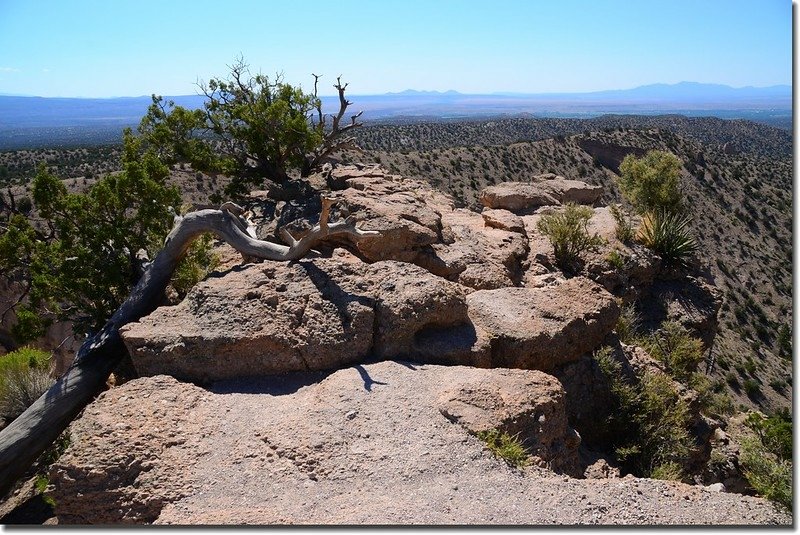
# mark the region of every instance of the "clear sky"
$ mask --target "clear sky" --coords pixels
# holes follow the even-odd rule
[[[339,73],[350,83],[349,94],[376,94],[407,89],[454,90],[466,93],[513,92],[575,92],[629,88],[647,84],[687,81],[728,84],[735,87],[791,84],[792,54],[792,4],[790,0],[237,0],[135,0],[0,0],[0,93],[47,96],[94,97],[195,94],[197,80],[226,74],[227,66],[241,53],[253,69],[268,74],[283,71],[286,80],[310,88],[312,72],[324,75],[323,82],[331,83]],[[320,94],[331,94],[330,84],[325,84]]]

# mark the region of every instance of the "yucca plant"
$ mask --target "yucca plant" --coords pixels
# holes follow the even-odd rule
[[[689,227],[690,219],[688,215],[662,210],[646,213],[639,229],[639,238],[641,242],[659,255],[667,266],[675,266],[686,267],[698,247],[697,243],[690,233]]]

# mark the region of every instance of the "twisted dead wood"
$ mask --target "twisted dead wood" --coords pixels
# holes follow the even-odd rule
[[[305,256],[316,244],[335,236],[349,236],[353,241],[380,236],[379,232],[359,230],[351,219],[332,223],[327,222],[334,200],[323,197],[320,222],[301,239],[296,241],[284,228],[282,235],[289,245],[281,245],[257,239],[248,232],[248,222],[242,217],[243,209],[232,203],[225,203],[220,210],[199,210],[175,219],[175,226],[166,238],[164,247],[147,269],[129,296],[100,331],[85,341],[77,353],[74,362],[52,387],[39,398],[23,413],[0,432],[0,497],[5,496],[43,451],[47,449],[83,408],[102,388],[110,374],[127,353],[118,331],[121,327],[150,313],[160,304],[165,290],[177,265],[194,239],[204,233],[212,232],[246,256],[278,261],[291,261]]]

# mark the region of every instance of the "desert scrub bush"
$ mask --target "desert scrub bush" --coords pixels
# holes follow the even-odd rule
[[[616,204],[612,204],[608,206],[615,221],[615,232],[617,239],[624,243],[628,243],[633,240],[635,233],[632,218],[624,210],[621,205]]]
[[[677,463],[673,461],[670,461],[655,467],[649,476],[654,479],[669,481],[682,481],[684,477],[684,473],[682,467]]]
[[[646,246],[658,254],[666,266],[686,267],[691,257],[697,250],[698,246],[689,229],[690,218],[688,216],[663,210],[649,212],[644,215],[639,231],[638,238]]]
[[[620,176],[618,182],[621,192],[640,213],[652,212],[663,210],[678,212],[683,209],[683,201],[680,186],[680,172],[681,162],[674,154],[663,151],[651,150],[640,158],[630,154],[625,157],[620,165]]]
[[[704,374],[695,372],[689,375],[688,386],[694,390],[698,396],[698,401],[702,413],[708,416],[718,419],[724,419],[724,417],[732,415],[734,411],[734,405],[732,400],[724,388],[724,382],[720,380],[713,382]]]
[[[184,257],[178,265],[173,273],[170,283],[180,298],[182,299],[194,285],[201,281],[219,265],[219,258],[216,254],[212,252],[212,247],[213,235],[206,233],[193,241]]]
[[[631,344],[638,339],[641,323],[641,316],[637,311],[634,304],[630,303],[621,307],[620,314],[616,326],[616,331],[620,341],[626,344]]]
[[[593,214],[593,210],[589,207],[569,203],[565,205],[563,211],[545,215],[540,219],[537,225],[538,230],[549,239],[553,246],[557,265],[566,272],[575,272],[581,253],[593,249],[604,242],[597,234],[591,236],[588,231],[588,223]]]
[[[0,357],[0,416],[8,421],[12,420],[18,416],[49,388],[53,382],[50,376],[50,353],[27,347],[24,347]]]
[[[623,270],[625,263],[624,257],[617,250],[613,250],[608,253],[606,257],[606,261],[613,267],[617,270]]]
[[[703,358],[702,342],[698,339],[691,336],[689,332],[679,323],[671,321],[664,321],[659,329],[643,342],[644,347],[650,355],[664,364],[667,371],[671,376],[680,381],[686,383],[692,373],[696,371],[697,367]]]
[[[758,413],[750,413],[745,423],[756,433],[756,437],[747,437],[742,440],[742,447],[740,462],[744,469],[744,474],[752,488],[760,495],[792,511],[792,419],[788,409],[783,409],[767,418]]]
[[[779,356],[785,359],[791,360],[792,356],[792,336],[790,326],[787,324],[782,324],[779,329],[776,340],[776,344],[778,348],[778,352]]]
[[[609,417],[608,424],[616,457],[625,471],[641,477],[669,477],[673,479],[683,479],[682,466],[688,456],[692,442],[688,429],[688,405],[680,396],[669,376],[659,373],[646,372],[635,382],[626,381],[622,373],[621,364],[611,356],[611,349],[606,346],[595,353],[594,357],[600,369],[609,382],[614,402],[614,407]]]
[[[477,436],[495,456],[502,459],[512,466],[520,469],[529,463],[529,456],[518,437],[496,429],[477,432]]]
[[[761,389],[759,384],[756,380],[750,379],[746,379],[743,383],[743,388],[747,396],[752,399],[756,399],[761,396]]]

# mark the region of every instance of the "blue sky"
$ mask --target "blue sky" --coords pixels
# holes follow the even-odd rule
[[[268,74],[283,71],[286,80],[309,88],[312,72],[324,75],[322,94],[330,94],[329,84],[341,73],[352,95],[381,93],[406,89],[443,90],[454,89],[464,93],[513,92],[575,92],[628,88],[646,84],[691,81],[726,84],[731,86],[792,84],[791,0],[370,0],[237,1],[0,0],[0,93],[47,96],[94,97],[194,94],[197,80],[226,74],[226,67],[241,53],[253,68]]]

